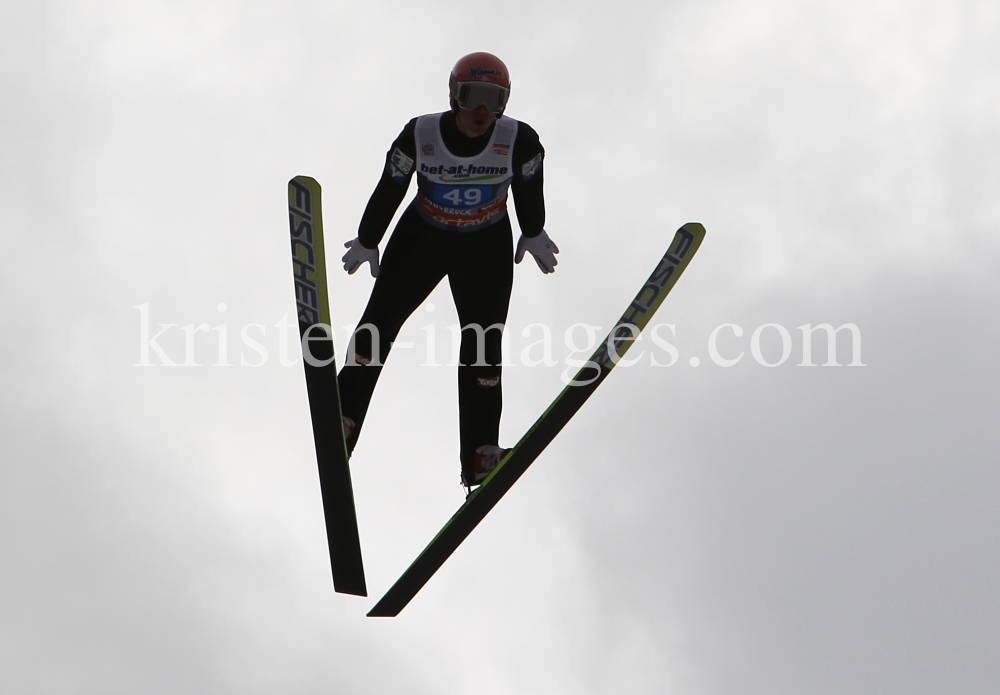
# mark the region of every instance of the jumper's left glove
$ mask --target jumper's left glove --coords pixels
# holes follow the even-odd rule
[[[520,264],[526,251],[531,254],[541,271],[546,274],[554,272],[557,261],[554,255],[559,253],[559,249],[543,229],[536,237],[527,237],[522,234],[517,243],[515,262]]]
[[[350,274],[354,274],[363,263],[368,262],[370,266],[370,271],[373,278],[378,276],[379,268],[379,252],[377,247],[374,249],[368,249],[361,244],[358,238],[349,241],[344,244],[348,250],[341,260],[344,262],[344,269]]]

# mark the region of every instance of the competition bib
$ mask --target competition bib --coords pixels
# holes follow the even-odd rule
[[[417,207],[422,217],[434,226],[465,231],[474,231],[502,219],[505,214],[508,191],[513,175],[510,156],[517,129],[517,121],[503,116],[496,122],[490,142],[478,156],[467,158],[457,157],[447,150],[441,137],[439,123],[442,113],[422,116],[418,119],[415,130],[417,153],[416,168],[418,188]]]

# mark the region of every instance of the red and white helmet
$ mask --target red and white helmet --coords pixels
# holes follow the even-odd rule
[[[449,80],[450,94],[457,106],[464,109],[473,110],[480,106],[499,117],[503,112],[510,94],[510,82],[508,70],[500,59],[490,53],[478,52],[463,56],[453,67]]]

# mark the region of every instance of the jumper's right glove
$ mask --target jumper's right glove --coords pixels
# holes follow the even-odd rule
[[[378,277],[379,267],[379,252],[377,247],[374,249],[369,249],[365,247],[360,243],[359,238],[345,242],[345,247],[349,249],[342,259],[344,263],[344,269],[350,274],[354,274],[361,265],[367,261],[370,265],[370,271],[373,278]]]
[[[517,243],[515,262],[520,264],[526,251],[531,254],[541,271],[546,274],[554,272],[557,261],[554,255],[559,253],[559,249],[543,229],[536,237],[526,237],[523,233]]]

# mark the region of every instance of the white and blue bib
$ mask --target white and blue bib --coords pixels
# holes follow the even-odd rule
[[[513,175],[510,159],[518,123],[515,119],[502,117],[496,122],[490,142],[478,156],[466,158],[454,156],[444,145],[439,126],[442,113],[419,116],[414,132],[417,152],[416,167],[418,188],[417,209],[423,218],[435,227],[464,231],[473,231],[493,224],[505,217],[508,191]]]

